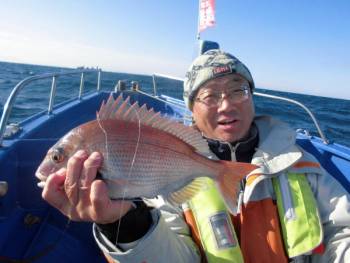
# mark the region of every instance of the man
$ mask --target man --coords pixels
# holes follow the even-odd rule
[[[94,221],[94,237],[108,259],[124,262],[197,262],[203,260],[214,262],[350,262],[350,198],[342,186],[323,170],[313,157],[295,145],[295,132],[282,123],[267,117],[255,117],[252,94],[255,87],[252,77],[247,67],[230,54],[217,50],[211,50],[195,59],[188,72],[184,84],[184,100],[193,113],[194,127],[201,131],[214,154],[213,158],[253,163],[259,167],[255,173],[242,182],[235,216],[229,217],[226,209],[214,186],[208,181],[208,188],[187,203],[185,207],[185,219],[191,228],[190,232],[179,210],[166,204],[161,204],[156,208],[150,208],[142,202],[111,201],[108,197],[106,187],[103,181],[95,180],[97,171],[103,160],[100,154],[94,153],[89,156],[82,150],[69,160],[67,170],[62,170],[49,176],[42,197],[73,220]]]

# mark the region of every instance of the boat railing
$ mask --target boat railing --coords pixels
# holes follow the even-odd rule
[[[68,72],[54,73],[50,73],[28,77],[18,83],[11,92],[4,106],[4,107],[0,122],[0,148],[2,144],[6,130],[7,125],[10,114],[15,101],[18,94],[25,86],[34,81],[43,79],[52,78],[50,95],[48,108],[47,112],[49,115],[52,113],[56,91],[57,78],[61,76],[68,75],[75,75],[80,74],[80,83],[78,99],[82,98],[84,87],[84,74],[96,72],[98,74],[97,79],[97,91],[101,90],[100,89],[101,81],[101,70],[97,69],[87,69],[83,70],[77,70]],[[254,95],[288,102],[296,105],[304,109],[311,118],[316,128],[323,143],[328,144],[329,142],[320,127],[317,120],[311,111],[303,104],[295,100],[284,97],[254,91]],[[181,78],[171,76],[157,73],[152,75],[153,81],[153,97],[166,101],[173,106],[185,109],[185,105],[183,101],[174,99],[174,100],[169,99],[165,96],[162,98],[159,97],[157,87],[157,83],[156,78],[159,77],[183,82],[183,79]],[[188,119],[192,118],[189,116],[184,116]],[[15,125],[13,128],[18,129]]]
[[[329,140],[326,137],[322,131],[318,122],[316,118],[309,108],[300,102],[293,99],[288,98],[280,96],[268,94],[263,93],[254,91],[254,95],[262,97],[264,97],[279,100],[288,102],[298,106],[305,110],[307,113],[311,118],[314,124],[315,125],[320,137],[322,140],[324,144],[329,144]],[[183,79],[162,74],[155,73],[157,74],[153,74],[153,92],[154,96],[157,96],[157,92],[156,77],[168,78],[169,79],[181,81],[183,82]]]
[[[167,79],[169,79],[183,82],[184,81],[183,78],[180,78],[168,75],[158,73],[154,73],[152,76],[153,82],[153,94],[154,96],[158,96],[157,92],[157,87],[156,78],[159,77]]]
[[[313,122],[315,125],[320,137],[322,140],[324,144],[329,144],[329,140],[326,137],[322,131],[318,122],[316,118],[312,112],[303,104],[296,100],[280,96],[279,96],[268,94],[258,92],[254,92],[254,95],[262,97],[264,97],[279,100],[288,102],[296,105],[304,109],[308,114],[311,118]]]
[[[52,78],[48,109],[47,112],[50,115],[52,112],[54,104],[54,100],[56,95],[56,91],[57,79],[62,76],[73,75],[80,75],[80,83],[79,90],[78,99],[81,99],[83,94],[84,88],[84,74],[89,73],[97,73],[97,91],[101,90],[100,89],[101,77],[101,69],[83,69],[81,70],[77,70],[65,72],[55,73],[49,73],[28,77],[19,82],[13,89],[10,94],[4,105],[3,111],[0,122],[0,148],[2,144],[6,130],[7,125],[12,108],[19,93],[22,90],[30,83],[37,80]]]

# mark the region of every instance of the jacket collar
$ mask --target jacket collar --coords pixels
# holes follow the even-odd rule
[[[268,116],[256,116],[254,120],[249,136],[243,140],[233,143],[222,142],[220,141],[206,138],[210,148],[213,153],[222,160],[232,160],[231,155],[233,149],[235,152],[237,161],[250,162],[260,167],[250,173],[250,175],[257,174],[271,175],[276,174],[290,167],[298,161],[303,155],[301,150],[295,145],[296,139],[296,132],[285,123]],[[249,156],[248,160],[243,159]]]
[[[210,149],[219,159],[224,160],[230,160],[242,162],[246,162],[250,163],[255,152],[255,150],[258,144],[259,140],[258,130],[255,124],[253,123],[250,129],[248,136],[242,140],[232,143],[206,138]]]
[[[275,174],[291,166],[299,160],[302,156],[301,150],[295,145],[296,139],[296,132],[287,125],[287,124],[267,116],[257,116],[254,120],[259,132],[259,144],[251,163],[260,166],[257,170],[253,171],[254,174],[258,173],[263,174]]]

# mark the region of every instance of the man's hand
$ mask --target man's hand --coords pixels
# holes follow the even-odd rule
[[[68,160],[67,169],[63,168],[48,177],[41,196],[49,203],[60,211],[74,221],[92,221],[101,224],[105,224],[114,222],[118,220],[128,212],[132,207],[132,203],[127,201],[114,201],[109,198],[106,184],[101,180],[95,180],[97,172],[103,161],[102,155],[96,151],[89,156],[85,151],[80,150]]]

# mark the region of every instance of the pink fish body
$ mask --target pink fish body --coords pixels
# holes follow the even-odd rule
[[[65,167],[70,156],[80,149],[84,149],[89,153],[96,151],[101,153],[104,158],[103,164],[99,171],[108,187],[110,197],[114,199],[132,199],[138,197],[150,198],[161,195],[176,203],[180,203],[191,197],[203,187],[201,178],[205,176],[213,179],[217,182],[225,200],[231,203],[235,202],[237,183],[256,167],[250,164],[212,160],[206,157],[210,153],[207,143],[202,137],[200,133],[192,128],[160,116],[152,110],[147,110],[146,106],[140,107],[136,104],[131,105],[120,96],[115,100],[111,95],[106,104],[103,103],[97,115],[97,119],[78,126],[69,132],[51,148],[37,170],[36,175],[40,180],[45,181],[47,176],[61,168]]]

